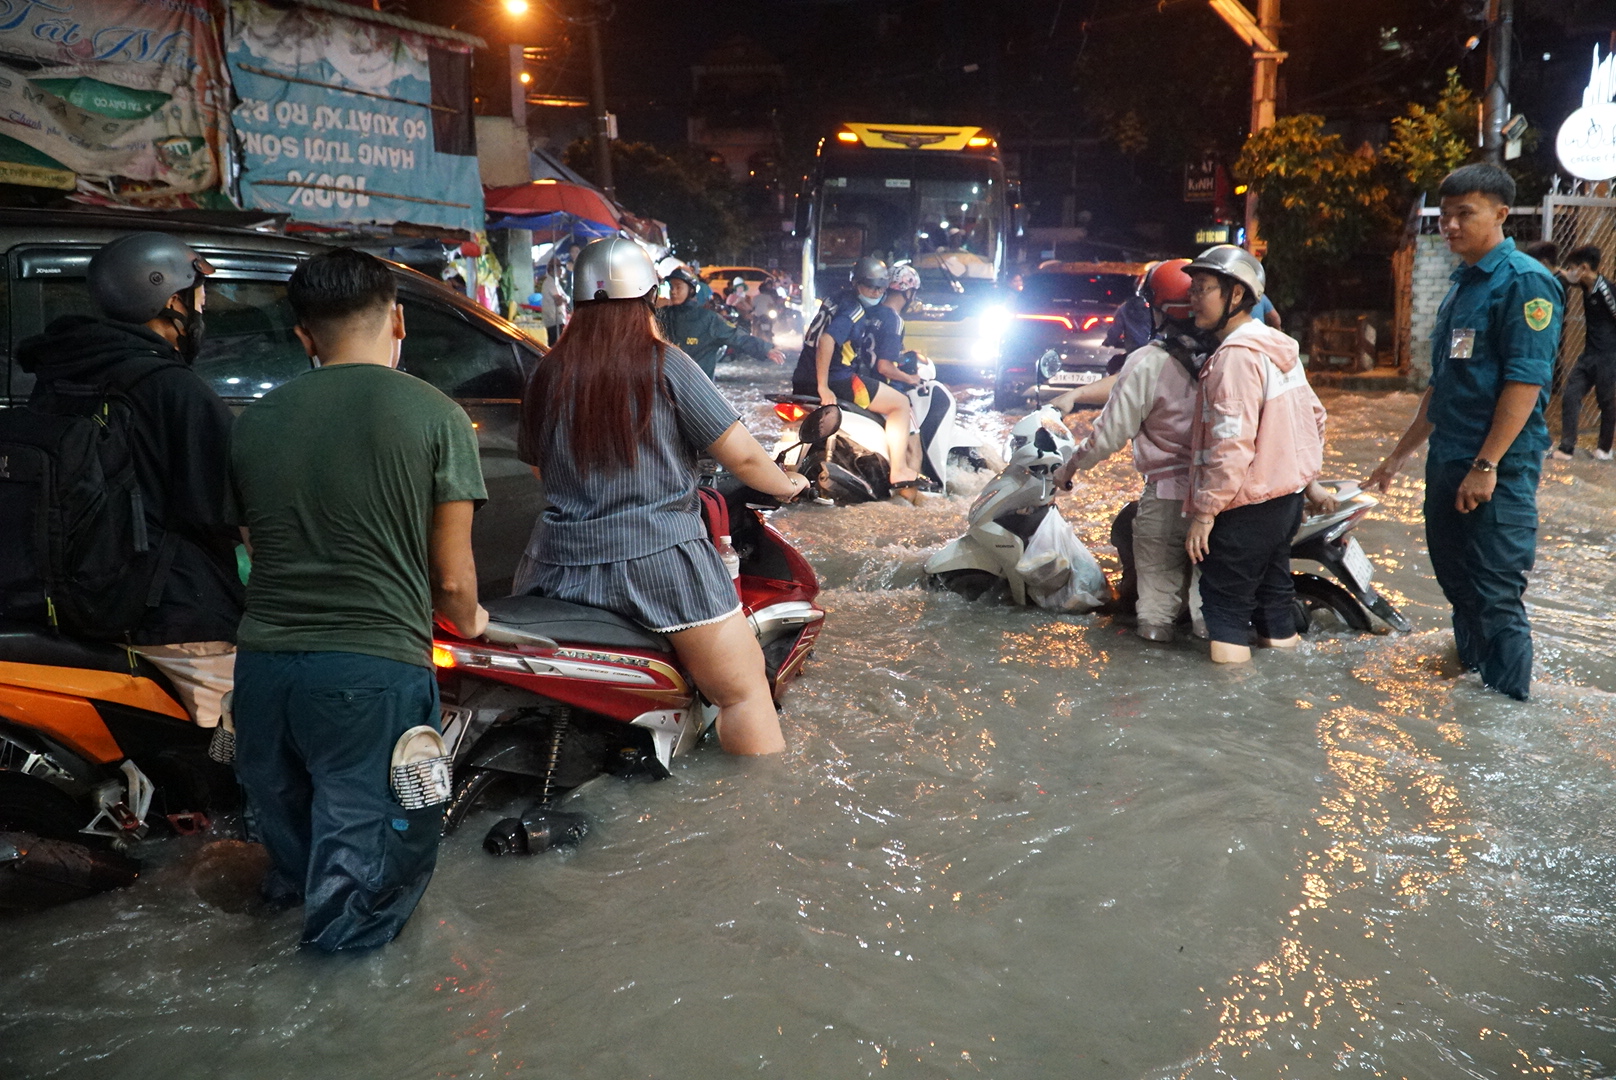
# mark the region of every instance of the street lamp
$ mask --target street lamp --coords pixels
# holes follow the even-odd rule
[[[530,6],[527,0],[503,0],[503,7],[507,14],[514,16],[522,16],[528,14]]]

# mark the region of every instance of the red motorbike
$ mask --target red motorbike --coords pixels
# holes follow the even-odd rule
[[[515,596],[486,602],[491,620],[483,638],[468,641],[439,630],[432,649],[442,701],[443,736],[452,762],[452,792],[445,811],[445,834],[457,828],[474,808],[496,796],[531,793],[537,800],[518,817],[500,820],[485,837],[484,848],[492,854],[530,854],[580,840],[587,826],[581,816],[556,810],[555,801],[601,774],[666,778],[673,758],[689,753],[715,721],[717,709],[704,701],[664,637],[609,611],[539,596]],[[701,487],[703,514],[711,537],[721,553],[731,546],[740,559],[736,586],[744,613],[762,645],[769,683],[776,703],[803,668],[821,628],[825,612],[816,604],[819,585],[812,567],[760,512],[780,503],[731,479]],[[805,418],[802,428],[823,441],[840,422],[839,410],[830,405]]]

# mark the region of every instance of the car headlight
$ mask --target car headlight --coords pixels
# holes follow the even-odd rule
[[[975,348],[977,360],[988,362],[996,361],[1000,354],[1004,337],[1010,325],[1011,315],[1007,307],[994,306],[983,309],[980,316],[980,329]]]

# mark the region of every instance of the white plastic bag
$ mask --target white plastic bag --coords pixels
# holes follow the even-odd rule
[[[1043,609],[1072,612],[1088,612],[1100,607],[1111,595],[1110,587],[1097,561],[1064,520],[1056,507],[1052,505],[1028,543],[1016,570],[1023,577],[1029,599]]]

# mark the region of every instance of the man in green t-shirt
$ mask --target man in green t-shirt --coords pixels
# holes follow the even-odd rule
[[[305,902],[304,942],[328,951],[379,946],[397,936],[425,889],[435,864],[442,807],[406,810],[391,792],[389,770],[395,744],[411,727],[439,725],[436,685],[430,659],[432,618],[465,637],[481,635],[488,617],[478,603],[470,534],[473,510],[485,497],[473,424],[456,403],[428,384],[395,370],[405,329],[391,273],[381,261],[359,251],[340,249],[308,259],[292,276],[287,293],[314,368],[276,389],[243,413],[232,434],[230,513],[254,557],[244,617],[240,625],[234,701],[237,773],[244,791],[252,830],[272,855],[264,892],[273,902]]]

